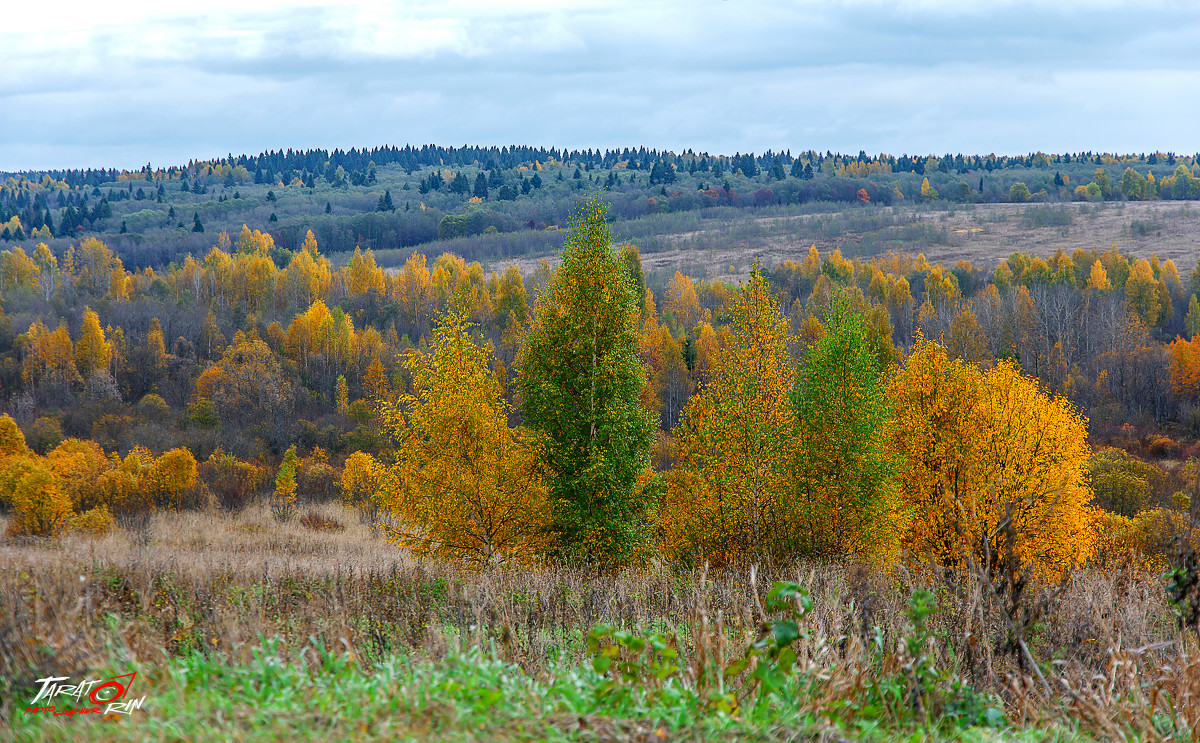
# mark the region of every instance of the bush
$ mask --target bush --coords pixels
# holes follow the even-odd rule
[[[307,512],[298,520],[302,525],[311,530],[318,531],[322,531],[339,532],[344,530],[345,526],[336,520],[314,512]]]
[[[1148,444],[1148,452],[1150,456],[1160,459],[1176,459],[1180,458],[1183,448],[1180,443],[1168,437],[1156,437]]]
[[[1093,455],[1087,466],[1094,494],[1094,503],[1109,512],[1131,518],[1149,507],[1154,484],[1164,474],[1153,465],[1135,459],[1122,450],[1107,447]]]
[[[199,477],[216,499],[221,507],[227,510],[239,510],[247,505],[252,494],[266,481],[260,469],[218,449],[198,469]]]
[[[115,521],[107,506],[102,505],[82,513],[74,515],[70,518],[66,527],[67,531],[85,534],[93,536],[103,536],[110,532],[115,526]]]
[[[215,408],[211,400],[203,397],[198,397],[187,405],[187,419],[197,426],[204,428],[215,428],[219,423],[219,419],[216,413]]]
[[[150,467],[145,476],[146,488],[155,506],[165,508],[177,508],[181,506],[185,497],[193,491],[197,482],[197,463],[191,452],[184,448],[177,448],[162,454]]]
[[[8,526],[8,535],[57,536],[67,526],[73,515],[70,497],[61,490],[57,478],[49,471],[34,464],[17,482],[10,499],[14,510],[13,517]]]
[[[1138,565],[1152,574],[1160,574],[1165,570],[1185,528],[1179,513],[1163,508],[1157,508],[1144,511],[1132,518],[1102,512],[1097,518],[1096,527],[1099,545],[1095,559],[1099,565],[1108,567],[1125,563],[1131,559]]]
[[[63,435],[60,421],[53,417],[40,417],[28,426],[25,434],[27,445],[35,452],[40,455],[44,455],[59,445],[63,439]]]
[[[137,407],[138,413],[141,418],[149,422],[160,423],[167,421],[170,416],[170,407],[161,396],[154,394],[148,394],[142,398]]]
[[[339,473],[322,458],[311,456],[301,462],[299,470],[299,492],[307,499],[311,501],[326,501],[336,497],[339,490]]]

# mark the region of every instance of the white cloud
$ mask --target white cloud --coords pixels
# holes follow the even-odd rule
[[[721,151],[803,148],[907,152],[1193,148],[1200,52],[1193,43],[1200,12],[1176,3],[1044,2],[1005,0],[984,4],[940,0],[753,2],[443,2],[187,0],[173,3],[56,3],[54,22],[46,22],[43,8],[23,2],[9,10],[0,43],[0,170],[41,167],[135,165],[284,147],[340,147],[430,142],[496,144],[523,143],[576,147],[660,146]]]

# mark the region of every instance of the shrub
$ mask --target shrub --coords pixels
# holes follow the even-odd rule
[[[28,454],[29,450],[25,436],[21,431],[13,418],[7,415],[0,415],[0,457]]]
[[[1168,437],[1157,437],[1152,440],[1148,446],[1148,452],[1150,456],[1160,459],[1179,459],[1183,449],[1180,443]]]
[[[142,398],[137,407],[139,416],[143,419],[150,422],[161,423],[167,421],[170,416],[170,407],[161,396],[154,394],[148,394]]]
[[[1123,564],[1130,560],[1152,574],[1161,574],[1169,564],[1172,553],[1177,547],[1185,530],[1180,514],[1164,508],[1157,508],[1144,511],[1131,518],[1109,513],[1098,515],[1096,525],[1098,544],[1096,564],[1107,567]]]
[[[97,505],[108,502],[97,489],[101,475],[112,468],[113,464],[100,446],[94,442],[71,438],[63,441],[46,456],[46,464],[58,478],[62,488],[68,495],[75,510],[87,510]]]
[[[200,478],[215,497],[222,508],[229,510],[238,510],[247,505],[250,497],[260,486],[264,479],[260,469],[218,449],[198,468]]]
[[[345,529],[344,525],[334,519],[322,515],[315,512],[306,512],[298,521],[307,528],[316,531],[324,531],[339,532]]]
[[[177,448],[162,454],[150,467],[144,476],[146,489],[155,506],[167,508],[179,508],[183,503],[183,498],[195,488],[197,481],[197,463],[191,452],[184,448]]]
[[[55,536],[62,532],[73,515],[70,498],[60,488],[57,478],[49,470],[34,464],[18,481],[10,498],[14,512],[7,531],[10,535]]]
[[[1094,494],[1094,503],[1109,512],[1131,518],[1149,507],[1154,482],[1162,473],[1153,465],[1137,460],[1120,449],[1106,448],[1094,454],[1088,463],[1087,468]]]
[[[26,435],[26,442],[33,451],[40,455],[44,455],[59,445],[63,439],[61,424],[57,418],[44,416],[39,418],[29,425]]]
[[[339,489],[339,473],[328,464],[328,457],[324,450],[317,446],[311,454],[300,462],[298,473],[298,489],[307,499],[315,501],[326,501],[337,496]]]
[[[116,525],[112,515],[107,506],[102,505],[82,513],[72,516],[69,520],[66,527],[67,531],[96,536],[103,536],[112,530]]]
[[[356,452],[347,459],[343,468],[340,484],[343,502],[359,511],[363,520],[369,523],[375,523],[381,506],[381,495],[384,488],[387,476],[386,470],[371,456],[363,452]]]

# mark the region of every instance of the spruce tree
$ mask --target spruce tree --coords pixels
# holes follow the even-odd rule
[[[377,206],[377,211],[395,211],[395,207],[389,190],[385,190],[385,194],[379,198]]]

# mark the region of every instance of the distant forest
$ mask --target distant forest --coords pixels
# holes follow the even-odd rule
[[[470,260],[484,260],[551,252],[559,248],[566,216],[585,194],[598,193],[610,206],[617,236],[628,234],[621,226],[655,214],[798,205],[910,204],[1200,199],[1200,155],[1069,153],[1065,154],[901,156],[807,152],[719,155],[639,149],[573,151],[527,147],[443,147],[430,145],[341,150],[276,151],[191,162],[183,166],[0,173],[0,244],[47,245],[57,255],[86,235],[102,239],[120,255],[127,268],[163,267],[208,250],[219,231],[236,234],[243,224],[269,233],[280,250],[275,257],[281,268],[311,230],[327,254],[349,253],[355,249],[412,251],[439,241],[452,241],[453,252]]]
[[[748,554],[895,555],[902,533],[869,511],[843,529],[845,455],[861,473],[850,484],[892,510],[892,493],[915,499],[943,474],[891,475],[879,455],[940,466],[959,457],[982,493],[994,482],[1035,484],[1018,496],[1050,508],[1067,492],[1072,511],[1047,531],[1037,510],[1023,533],[1035,535],[1047,570],[1132,550],[1154,561],[1165,556],[1170,524],[1200,501],[1200,267],[1188,242],[1181,270],[1169,256],[1101,246],[939,263],[920,252],[939,230],[879,205],[920,213],[948,200],[1092,201],[1199,197],[1194,157],[1033,156],[1029,158],[854,158],[827,154],[695,155],[427,148],[235,158],[162,170],[22,174],[0,188],[6,214],[0,251],[0,458],[0,495],[12,535],[110,528],[115,517],[131,524],[153,510],[214,503],[235,510],[262,499],[285,521],[302,501],[345,496],[373,524],[380,508],[421,503],[463,470],[453,448],[490,442],[467,458],[580,473],[570,440],[587,426],[557,425],[607,389],[621,389],[618,436],[623,495],[665,556],[708,555],[715,563]],[[658,226],[680,235],[736,219],[746,224],[804,210],[840,212],[812,229],[895,229],[915,251],[845,241],[849,251],[812,245],[770,265],[755,260],[748,281],[726,272],[646,271]],[[1020,206],[1022,228],[1068,225],[1095,204]],[[495,507],[533,516],[553,501],[544,489],[493,487]],[[959,533],[948,527],[926,533],[919,518],[903,538],[932,554]],[[554,464],[531,453],[527,431],[566,431]],[[772,492],[773,525],[758,533],[754,496]],[[514,560],[549,553],[536,539],[498,550]],[[734,513],[708,517],[713,492],[743,499]],[[454,508],[404,512],[418,532]],[[817,537],[854,533],[864,541],[823,544]],[[794,503],[836,504],[811,513],[786,510]],[[562,545],[591,544],[558,526]],[[608,352],[597,351],[602,321],[612,339]],[[613,540],[605,560],[634,554]],[[405,490],[387,490],[389,473],[401,472]],[[709,533],[711,523],[733,524],[738,532]],[[506,256],[548,256],[518,265]],[[928,454],[924,441],[951,447]],[[557,267],[547,257],[565,245]]]

